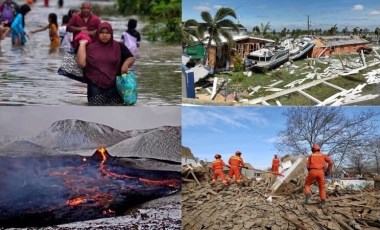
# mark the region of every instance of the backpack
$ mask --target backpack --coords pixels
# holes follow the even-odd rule
[[[15,6],[12,4],[3,3],[2,8],[1,17],[1,21],[8,21],[10,24],[13,20],[15,15]]]
[[[128,32],[124,32],[123,34],[123,38],[125,46],[129,49],[133,56],[136,56],[138,50],[137,43],[137,38],[129,34]]]

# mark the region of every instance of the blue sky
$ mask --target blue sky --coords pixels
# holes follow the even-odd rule
[[[270,167],[274,154],[284,155],[284,153],[278,153],[274,146],[275,141],[278,133],[284,127],[286,119],[282,114],[286,109],[286,107],[268,107],[264,106],[256,107],[232,107],[204,106],[200,107],[184,106],[182,109],[182,145],[191,149],[193,154],[201,160],[213,161],[215,153],[220,153],[226,162],[232,154],[237,150],[241,151],[243,159],[247,162],[251,164],[256,168],[263,169]],[[370,107],[351,106],[353,107],[342,107],[347,115],[366,110]],[[379,113],[380,107],[371,107]]]
[[[209,11],[214,18],[216,10],[221,7],[229,7],[234,9],[239,19],[234,22],[239,22],[250,29],[256,25],[260,27],[261,23],[265,24],[270,21],[271,30],[275,29],[278,33],[284,27],[291,30],[296,28],[307,29],[307,15],[310,15],[311,28],[318,28],[327,29],[337,24],[339,32],[347,26],[351,32],[354,27],[367,28],[373,30],[380,25],[380,0],[320,0],[316,1],[286,0],[182,0],[182,20],[195,19],[200,22],[202,22],[200,15],[202,11]]]

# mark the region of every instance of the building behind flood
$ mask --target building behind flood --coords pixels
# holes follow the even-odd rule
[[[336,54],[342,54],[347,53],[356,52],[359,47],[368,46],[369,43],[370,42],[357,36],[320,36],[322,37],[317,37],[314,42],[315,42],[315,46],[313,50],[312,55],[313,58],[323,56],[330,56]]]

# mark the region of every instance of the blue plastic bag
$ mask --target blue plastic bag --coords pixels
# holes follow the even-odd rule
[[[135,76],[133,72],[129,71],[128,73],[116,77],[116,87],[122,98],[125,105],[134,105],[137,101],[137,97],[138,93],[137,88],[137,81]]]

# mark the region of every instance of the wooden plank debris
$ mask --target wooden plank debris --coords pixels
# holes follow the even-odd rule
[[[379,207],[380,201],[379,189],[372,187],[359,191],[346,190],[342,188],[337,191],[333,189],[326,189],[327,195],[326,208],[322,209],[319,206],[319,196],[316,192],[318,185],[312,185],[313,195],[311,204],[304,204],[303,185],[307,172],[299,171],[283,181],[284,188],[283,192],[274,195],[270,189],[274,182],[269,174],[262,175],[261,180],[257,180],[240,187],[233,183],[229,186],[228,190],[224,190],[220,179],[214,187],[209,186],[212,174],[208,170],[192,168],[202,185],[195,186],[184,181],[182,185],[182,222],[183,230],[204,229],[290,229],[326,229],[335,230],[346,229],[350,230],[378,229],[380,225],[379,217],[380,213]],[[186,176],[189,171],[182,169]],[[304,169],[306,161],[300,166]],[[249,178],[242,177],[243,180],[249,180]]]

